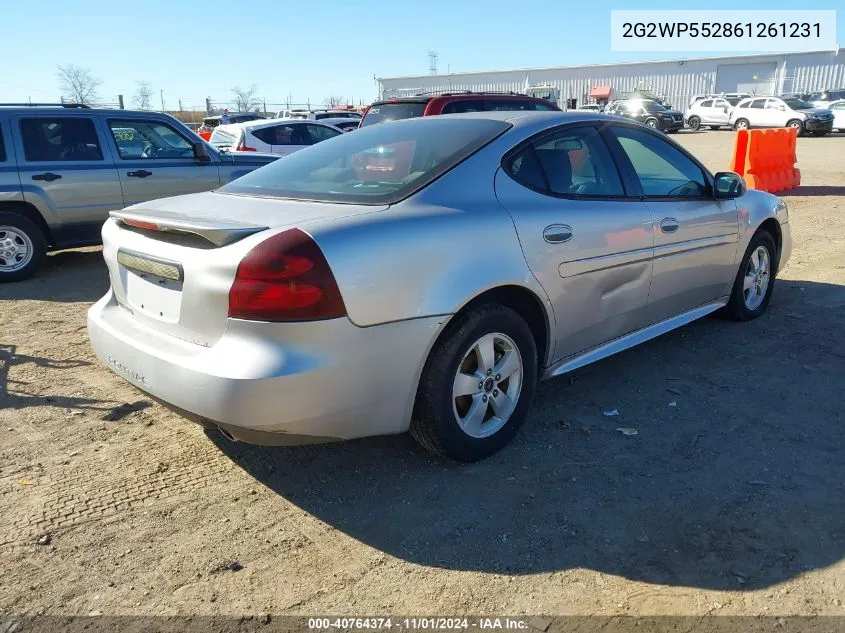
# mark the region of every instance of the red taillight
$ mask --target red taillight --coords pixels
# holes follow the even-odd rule
[[[291,229],[269,238],[251,250],[239,265],[235,279],[229,293],[229,317],[242,319],[264,321],[305,321],[338,318],[346,315],[345,306],[333,274],[323,254],[312,238],[299,229]]]
[[[245,151],[249,152],[250,151],[254,152],[257,151],[255,148],[247,146],[245,143],[245,139],[243,137],[239,142],[238,146],[236,147],[236,151]]]

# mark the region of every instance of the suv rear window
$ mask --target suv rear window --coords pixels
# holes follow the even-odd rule
[[[428,101],[422,101],[418,102],[397,102],[379,103],[375,104],[368,110],[361,123],[362,127],[378,123],[411,118],[420,117],[424,114]]]
[[[401,200],[447,171],[511,127],[507,122],[491,120],[464,120],[439,117],[418,117],[392,125],[374,125],[350,134],[342,134],[299,151],[238,178],[218,190],[225,193],[328,202],[374,204],[391,204]]]

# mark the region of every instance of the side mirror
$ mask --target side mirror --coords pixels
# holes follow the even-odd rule
[[[212,160],[205,142],[200,141],[193,143],[193,147],[194,155],[198,162],[203,163],[208,163]]]
[[[734,172],[716,172],[714,179],[714,198],[720,200],[734,199],[742,196],[746,191],[746,186],[743,178],[738,174]]]

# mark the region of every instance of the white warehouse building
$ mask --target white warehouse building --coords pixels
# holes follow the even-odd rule
[[[389,98],[429,92],[493,91],[508,92],[525,92],[529,87],[550,86],[559,90],[559,106],[570,109],[584,104],[601,103],[633,93],[642,93],[654,95],[683,110],[694,95],[706,93],[739,92],[763,95],[845,88],[845,48],[834,51],[684,59],[661,61],[539,68],[378,78],[379,98]]]

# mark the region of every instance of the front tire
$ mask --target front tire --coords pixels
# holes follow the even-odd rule
[[[734,124],[734,130],[745,130],[749,129],[749,120],[740,118],[736,120]]]
[[[765,312],[773,292],[778,263],[778,255],[774,239],[768,231],[758,231],[752,238],[747,248],[736,276],[729,301],[725,309],[726,315],[735,320],[748,321],[759,317]]]
[[[797,119],[792,120],[788,121],[786,127],[788,128],[792,128],[797,130],[797,135],[801,137],[804,133],[804,127],[803,122]]]
[[[466,462],[472,462],[485,458],[504,447],[513,437],[524,420],[534,394],[539,374],[536,344],[532,333],[525,320],[511,308],[496,304],[488,304],[456,317],[433,349],[422,372],[410,428],[411,435],[424,447],[435,454]]]
[[[0,212],[0,283],[19,281],[30,277],[39,267],[46,253],[46,239],[40,228],[28,218],[16,213]]]

